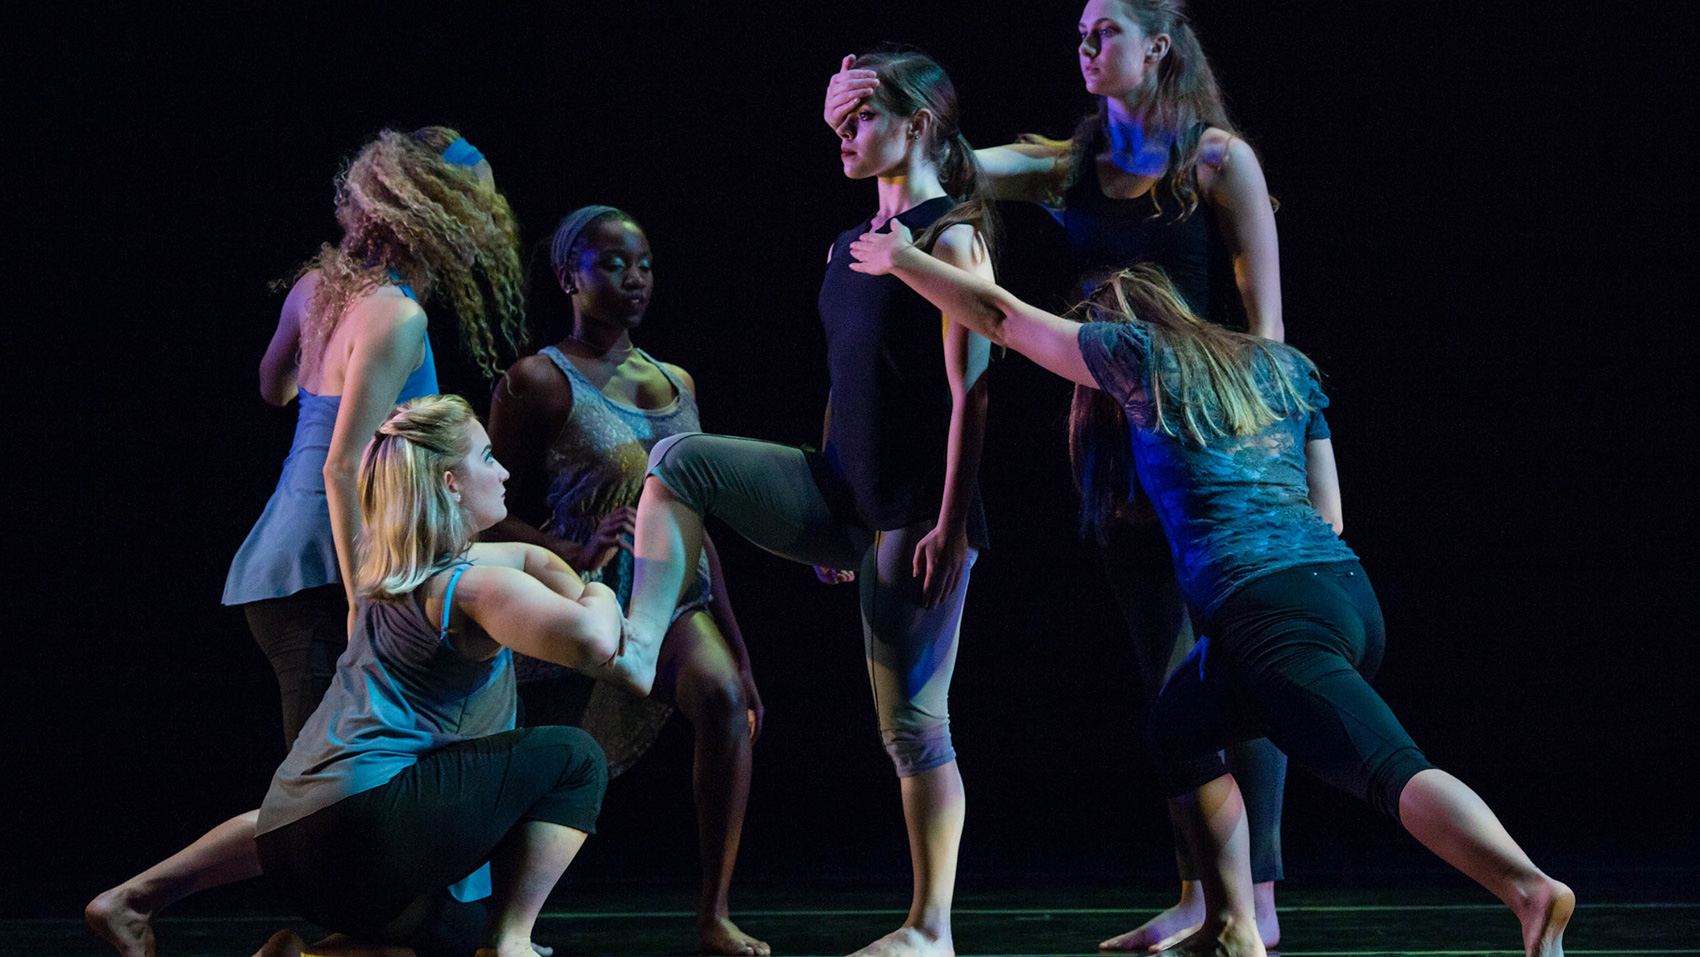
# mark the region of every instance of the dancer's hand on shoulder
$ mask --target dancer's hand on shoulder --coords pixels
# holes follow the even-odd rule
[[[879,86],[876,71],[869,69],[851,69],[856,57],[847,55],[841,62],[840,69],[830,80],[825,100],[823,119],[836,132],[849,116],[870,93]]]
[[[850,270],[875,275],[889,274],[896,266],[896,258],[906,249],[912,247],[912,232],[899,220],[894,218],[888,222],[888,232],[866,232],[850,244],[850,251],[855,261],[849,264]]]
[[[818,580],[825,584],[834,585],[847,583],[855,581],[856,573],[850,570],[836,569],[817,565],[814,570]]]

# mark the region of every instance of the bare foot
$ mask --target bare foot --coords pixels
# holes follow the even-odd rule
[[[1102,951],[1133,952],[1155,952],[1171,946],[1197,930],[1202,923],[1204,911],[1202,897],[1183,896],[1182,901],[1163,911],[1133,930],[1101,942],[1097,947]]]
[[[919,929],[905,926],[875,941],[853,953],[850,957],[954,957],[953,941],[947,936],[937,937]]]
[[[1516,910],[1523,929],[1523,937],[1527,957],[1562,957],[1562,936],[1575,907],[1575,894],[1566,884],[1545,877],[1545,883],[1525,897],[1525,904]]]
[[[697,931],[699,947],[702,953],[722,957],[768,957],[772,951],[768,944],[744,932],[728,918],[723,917],[699,923]]]
[[[474,957],[544,957],[538,953],[535,947],[527,943],[521,944],[516,943],[497,947],[481,947],[476,950]]]
[[[1275,948],[1280,942],[1280,927],[1274,899],[1274,881],[1253,883],[1253,896],[1257,931],[1265,948]]]
[[[139,895],[123,884],[102,893],[85,906],[84,917],[93,932],[113,945],[121,957],[155,957],[155,940],[151,925],[151,908],[142,902]]]
[[[1255,923],[1248,925],[1231,922],[1227,924],[1203,927],[1170,947],[1159,951],[1159,955],[1171,955],[1175,957],[1266,957],[1267,952],[1260,939]]]
[[[295,930],[288,928],[276,932],[252,957],[302,957],[306,944]]]

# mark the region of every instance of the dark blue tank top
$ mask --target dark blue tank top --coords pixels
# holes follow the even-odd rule
[[[1183,207],[1172,191],[1172,175],[1157,182],[1146,193],[1131,199],[1110,199],[1102,190],[1094,155],[1087,155],[1084,168],[1064,197],[1062,220],[1081,285],[1075,296],[1087,294],[1104,276],[1143,261],[1156,264],[1165,271],[1196,315],[1239,330],[1247,324],[1232,273],[1232,262],[1210,206],[1202,198],[1189,216],[1182,218]]]
[[[857,519],[874,530],[894,529],[937,517],[942,499],[952,399],[944,364],[943,333],[939,311],[893,275],[874,276],[852,271],[849,245],[871,226],[871,219],[837,236],[819,295],[819,309],[825,329],[831,385],[832,422],[825,456],[851,486]],[[954,207],[950,197],[938,197],[908,209],[895,218],[918,234]],[[986,546],[985,521],[977,484],[966,515],[969,543],[978,549]]]

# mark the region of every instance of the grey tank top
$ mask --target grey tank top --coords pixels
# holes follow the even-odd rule
[[[339,660],[333,682],[276,773],[260,809],[256,833],[263,834],[302,819],[345,798],[382,786],[428,753],[454,743],[516,728],[517,697],[511,651],[503,647],[492,659],[472,660],[455,648],[447,631],[455,584],[471,563],[459,561],[439,572],[453,574],[445,593],[441,627],[426,619],[420,588],[398,602],[361,601],[348,647]],[[474,900],[490,894],[487,865],[449,889],[458,900]]]
[[[600,519],[617,508],[637,504],[647,470],[649,452],[656,442],[671,435],[702,430],[695,398],[672,372],[641,349],[637,353],[660,370],[674,390],[675,400],[660,409],[644,409],[609,398],[558,349],[550,345],[539,352],[554,363],[571,384],[573,403],[570,419],[547,448],[545,463],[551,476],[547,501],[551,513],[546,532],[578,542],[587,541]]]

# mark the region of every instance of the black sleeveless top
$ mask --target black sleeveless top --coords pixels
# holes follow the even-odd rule
[[[1079,297],[1091,291],[1106,275],[1141,262],[1155,263],[1166,272],[1189,307],[1199,316],[1239,330],[1247,326],[1232,270],[1232,261],[1210,205],[1201,198],[1189,217],[1181,219],[1182,205],[1172,192],[1173,174],[1158,181],[1146,193],[1131,199],[1107,198],[1101,187],[1095,155],[1087,155],[1080,175],[1065,194],[1062,221],[1080,280]]]
[[[937,518],[942,499],[952,398],[945,369],[940,312],[893,275],[874,276],[852,271],[849,244],[870,228],[871,219],[837,236],[819,295],[819,309],[825,329],[831,385],[832,417],[825,458],[850,485],[857,520],[872,529],[887,530]],[[919,233],[954,207],[951,198],[939,197],[910,208],[895,217],[914,233]],[[967,536],[973,548],[986,547],[985,520],[977,482],[967,510]]]

